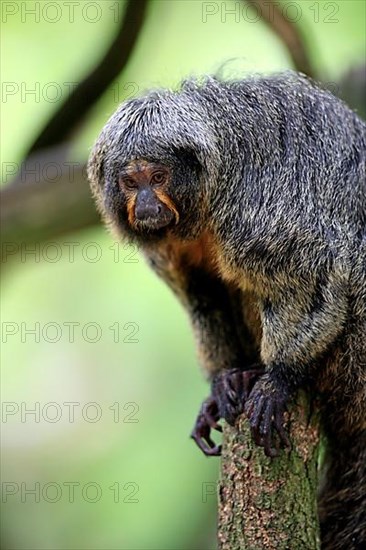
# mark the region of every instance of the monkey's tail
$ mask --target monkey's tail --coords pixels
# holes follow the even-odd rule
[[[325,462],[326,474],[326,481],[320,496],[319,507],[322,538],[322,550],[357,550],[366,549],[366,241],[365,239],[364,254],[360,254],[358,262],[352,275],[351,286],[353,294],[350,304],[350,314],[341,344],[328,372],[333,381],[329,390],[326,408],[323,415],[324,426],[328,439],[328,445]]]
[[[319,507],[321,531],[322,550],[360,550],[366,548],[366,430],[362,430],[340,444],[336,442],[328,447],[331,457],[327,466],[326,481],[320,496]]]

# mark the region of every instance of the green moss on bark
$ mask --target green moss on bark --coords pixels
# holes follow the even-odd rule
[[[240,418],[235,427],[225,426],[221,478],[219,496],[219,516],[218,537],[220,550],[316,550],[320,549],[319,538],[319,526],[317,508],[317,478],[319,450],[319,419],[315,412],[310,413],[310,405],[302,394],[296,403],[291,407],[288,415],[287,426],[292,444],[291,450],[282,450],[278,458],[272,459],[265,456],[263,450],[255,446],[252,440],[247,420]]]

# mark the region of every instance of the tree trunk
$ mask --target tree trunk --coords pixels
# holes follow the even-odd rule
[[[251,437],[248,421],[242,417],[234,428],[225,424],[219,501],[219,516],[218,537],[220,550],[316,550],[320,549],[319,538],[319,525],[317,509],[317,476],[319,452],[319,418],[316,412],[311,412],[311,407],[304,394],[301,394],[295,404],[290,408],[287,425],[293,449],[281,451],[280,456],[272,459],[266,457],[262,449],[255,446]]]

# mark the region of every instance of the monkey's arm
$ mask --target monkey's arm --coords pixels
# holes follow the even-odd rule
[[[240,303],[236,303],[241,297],[225,285],[222,281],[199,268],[194,268],[185,273],[187,277],[183,301],[191,320],[201,363],[211,381],[221,370],[234,369],[243,370],[258,360],[258,352],[255,348],[255,342],[244,320]]]
[[[348,275],[342,268],[329,273],[325,283],[313,285],[313,292],[310,285],[298,284],[283,290],[274,300],[263,300],[261,310],[263,330],[261,349],[262,359],[266,366],[266,372],[256,383],[245,407],[251,423],[253,435],[256,443],[264,447],[267,455],[272,456],[277,455],[277,449],[272,446],[273,429],[277,431],[282,441],[288,445],[287,437],[283,429],[283,413],[287,400],[294,395],[295,391],[310,380],[315,363],[329,347],[343,329],[347,317],[348,299]]]
[[[210,439],[210,428],[222,431],[217,422],[222,417],[232,424],[243,411],[245,400],[256,379],[264,371],[259,366],[254,370],[248,367],[258,362],[259,352],[252,336],[243,319],[239,294],[230,291],[224,283],[201,267],[193,266],[164,254],[164,250],[160,253],[148,254],[148,260],[151,266],[165,281],[177,295],[190,316],[198,349],[200,362],[211,381],[212,394],[203,404],[192,433],[193,438],[204,453],[210,455],[219,455],[221,448]]]
[[[192,324],[199,353],[199,360],[205,372],[211,381],[218,372],[227,369],[242,369],[246,368],[258,359],[258,351],[255,346],[254,340],[244,321],[238,302],[239,297],[217,277],[202,266],[191,263],[187,257],[176,257],[164,248],[145,254],[150,265],[157,274],[164,280],[177,296],[188,313]]]

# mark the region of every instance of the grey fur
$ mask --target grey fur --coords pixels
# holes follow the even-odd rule
[[[207,78],[200,82],[187,80],[178,91],[156,91],[121,105],[105,126],[93,150],[89,164],[89,175],[93,191],[105,220],[120,233],[139,242],[153,267],[181,297],[191,315],[203,362],[211,372],[251,362],[260,346],[261,360],[266,364],[265,384],[286,396],[310,382],[321,393],[324,423],[333,457],[321,506],[323,529],[323,548],[335,550],[360,548],[366,541],[366,473],[365,469],[366,405],[366,124],[341,101],[299,75],[290,73],[230,82]],[[211,235],[219,252],[215,258],[217,276],[189,268],[177,277],[175,259],[161,244],[164,237],[156,240],[135,235],[126,221],[125,200],[118,187],[118,175],[123,165],[139,157],[171,166],[174,175],[170,194],[181,213],[181,221],[169,234],[186,243],[200,238],[203,233]],[[254,334],[244,312],[239,320],[232,303],[236,291],[243,303],[249,300],[260,317],[260,328]],[[256,340],[253,353],[246,350],[242,332]],[[339,471],[338,464],[348,471]]]

